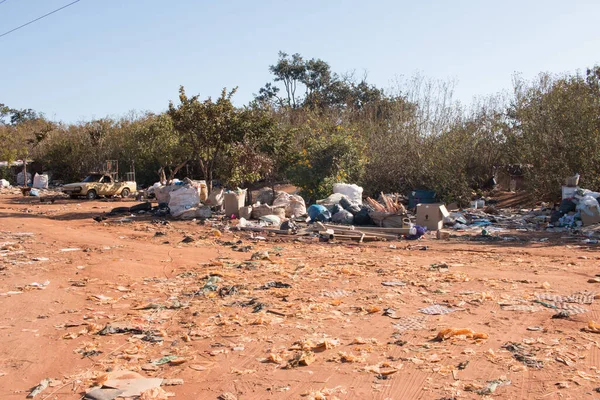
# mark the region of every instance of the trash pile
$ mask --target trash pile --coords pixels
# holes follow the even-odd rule
[[[562,227],[577,228],[583,226],[587,226],[600,223],[600,205],[598,201],[600,193],[591,191],[586,189],[576,188],[565,191],[563,187],[563,199],[558,208],[552,214],[551,222],[556,226]]]
[[[562,201],[558,204],[543,203],[539,206],[531,209],[498,209],[491,203],[486,205],[484,200],[476,200],[471,203],[471,207],[464,210],[453,209],[443,218],[443,226],[452,230],[478,232],[488,236],[494,233],[505,232],[511,228],[519,232],[565,232],[573,234],[582,233],[587,236],[600,234],[593,226],[600,223],[600,193],[581,188],[575,185],[579,179],[578,175],[566,179],[567,185],[562,187]]]
[[[425,233],[425,229],[418,227],[411,223],[405,208],[400,202],[399,196],[381,194],[379,202],[367,197],[367,204],[363,204],[362,196],[363,188],[352,184],[335,184],[331,195],[325,199],[319,200],[307,209],[303,197],[282,192],[276,192],[272,206],[260,203],[261,198],[263,201],[268,198],[262,193],[258,196],[259,201],[253,205],[239,208],[240,220],[237,225],[237,229],[250,231],[301,236],[317,236],[324,241],[339,240],[355,240],[359,242],[377,240],[397,240],[402,237],[418,239]]]
[[[182,181],[175,179],[168,185],[164,185],[160,183],[156,183],[145,191],[141,197],[155,197],[158,203],[157,207],[152,210],[155,216],[163,216],[170,215],[177,219],[181,219],[210,218],[212,214],[211,207],[201,204],[209,201],[208,189],[205,181],[197,181],[186,178]]]

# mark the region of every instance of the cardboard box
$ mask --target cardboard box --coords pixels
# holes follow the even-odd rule
[[[597,207],[593,207],[586,210],[581,210],[580,213],[581,219],[584,226],[587,226],[600,223],[600,211]]]
[[[578,187],[574,187],[562,186],[562,198],[563,200],[568,199],[570,199],[574,197],[576,193],[579,188]]]
[[[223,203],[225,210],[225,215],[229,217],[232,215],[239,218],[239,211],[241,207],[245,206],[246,189],[239,192],[225,192],[224,196]]]
[[[443,228],[443,222],[445,217],[450,216],[444,204],[438,204],[418,204],[416,210],[416,225],[420,226],[425,227],[430,231],[435,231],[439,230]]]

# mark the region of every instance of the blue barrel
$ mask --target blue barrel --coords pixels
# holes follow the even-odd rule
[[[409,193],[409,208],[414,209],[417,204],[429,204],[436,203],[436,195],[435,191],[427,190],[415,190]]]

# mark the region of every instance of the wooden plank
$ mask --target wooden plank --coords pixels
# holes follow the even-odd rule
[[[237,229],[242,231],[261,232],[266,232],[280,234],[291,234],[291,230],[284,230],[262,227],[237,227]]]
[[[410,234],[410,228],[389,228],[367,227],[355,227],[353,230],[351,226],[330,225],[326,225],[322,224],[320,227],[312,227],[312,230],[315,231],[331,229],[335,231],[344,232],[360,232],[373,235],[384,235],[389,236],[406,235]]]

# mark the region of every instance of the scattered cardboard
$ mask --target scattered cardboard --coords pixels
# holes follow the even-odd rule
[[[600,223],[600,210],[596,207],[591,207],[586,210],[582,210],[580,213],[582,222],[584,226],[587,226],[596,224]]]
[[[435,231],[439,230],[443,228],[444,218],[450,215],[449,214],[444,204],[438,203],[433,204],[418,204],[417,208],[416,225],[420,226],[425,227],[430,231]]]

